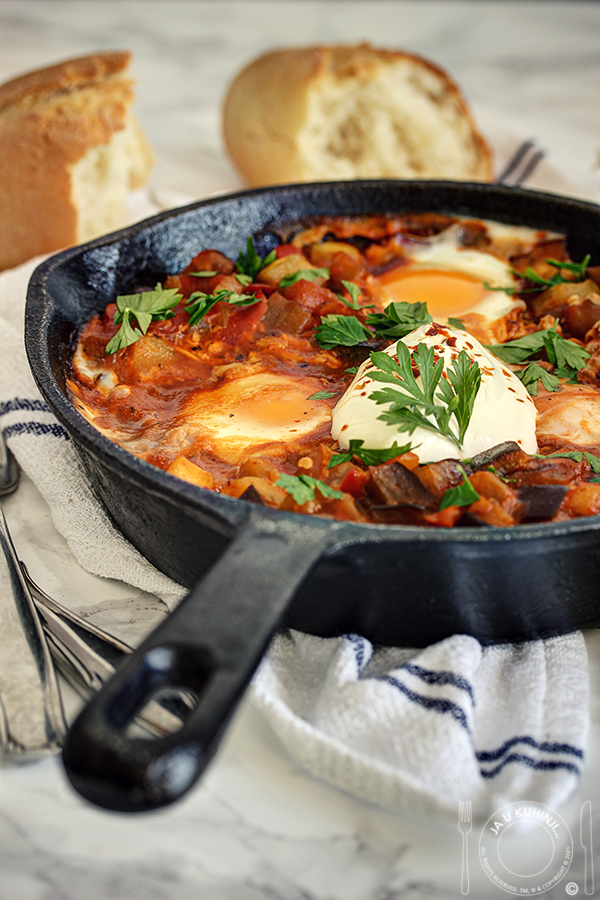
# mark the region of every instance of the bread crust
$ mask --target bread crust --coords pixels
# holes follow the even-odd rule
[[[0,269],[14,266],[29,258],[77,243],[78,237],[78,212],[72,196],[71,169],[91,147],[108,144],[115,133],[126,127],[133,98],[133,82],[123,76],[132,56],[128,51],[109,53],[101,53],[66,61],[42,70],[31,72],[0,86]]]
[[[72,90],[98,83],[127,69],[131,60],[131,53],[127,51],[97,53],[74,59],[67,60],[49,67],[28,72],[0,85],[0,112],[12,104],[24,105],[30,102],[43,102],[45,97],[55,92]]]
[[[374,81],[380,72],[402,64],[412,66],[416,75],[427,75],[430,84],[435,83],[435,101],[452,110],[468,137],[470,160],[465,159],[464,178],[487,181],[493,178],[493,156],[490,146],[477,129],[467,103],[459,88],[445,71],[422,57],[404,51],[375,48],[366,43],[356,46],[332,46],[326,45],[275,50],[255,59],[238,74],[229,87],[223,107],[223,134],[227,152],[250,186],[306,180],[316,175],[309,173],[301,136],[309,118],[311,93],[327,85],[346,85],[348,92]],[[329,178],[325,171],[322,178]]]

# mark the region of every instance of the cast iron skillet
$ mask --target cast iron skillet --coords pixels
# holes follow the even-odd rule
[[[262,256],[278,242],[279,228],[311,216],[433,210],[566,232],[571,257],[577,261],[590,252],[593,264],[600,264],[600,206],[574,200],[495,185],[418,182],[375,181],[277,187],[213,199],[159,215],[138,225],[51,258],[36,270],[29,286],[26,315],[26,346],[32,371],[44,397],[73,440],[96,491],[118,528],[158,568],[191,590],[187,598],[131,656],[73,724],[64,747],[63,761],[73,786],[88,800],[112,810],[139,811],[164,806],[182,796],[202,773],[274,632],[283,625],[325,637],[356,632],[377,644],[423,646],[458,632],[473,635],[484,643],[521,641],[600,624],[600,517],[503,529],[458,527],[447,529],[343,523],[267,509],[191,486],[135,458],[96,432],[76,411],[65,396],[65,374],[77,328],[116,296],[180,271],[201,248],[214,247],[234,257],[252,233]],[[150,697],[171,686],[197,693],[198,703],[178,733],[155,741],[128,738],[126,728]]]

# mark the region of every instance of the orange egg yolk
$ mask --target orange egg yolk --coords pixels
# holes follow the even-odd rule
[[[390,271],[380,277],[381,284],[385,286],[394,302],[423,302],[427,304],[428,311],[434,319],[453,317],[472,310],[483,298],[486,292],[482,282],[478,279],[462,272],[434,270],[416,270],[408,267]]]

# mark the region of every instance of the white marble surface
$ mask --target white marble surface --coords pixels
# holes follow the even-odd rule
[[[519,137],[535,137],[548,151],[547,161],[531,184],[600,200],[597,157],[600,140],[598,101],[600,82],[600,6],[592,2],[535,2],[362,0],[95,0],[0,0],[0,81],[60,59],[106,48],[132,48],[138,88],[137,112],[156,150],[157,163],[152,180],[154,190],[198,197],[242,187],[222,150],[218,111],[228,81],[243,63],[269,47],[303,43],[369,40],[418,52],[448,69],[470,98],[477,120],[502,154]],[[393,813],[359,801],[305,775],[294,766],[255,709],[244,702],[218,754],[199,787],[173,809],[134,818],[103,812],[84,804],[65,784],[58,759],[0,769],[0,900],[356,900],[460,897],[461,839],[455,824]],[[18,550],[36,579],[56,598],[92,614],[110,607],[120,636],[132,640],[163,612],[161,602],[119,583],[101,581],[80,568],[52,524],[49,512],[33,485],[25,478],[17,493],[2,503]],[[575,837],[575,857],[567,879],[545,896],[565,896],[568,882],[583,892],[583,855],[578,842],[579,810],[584,799],[593,803],[596,843],[600,848],[600,635],[588,634],[592,691],[592,725],[585,771],[578,791],[560,811]],[[488,879],[472,854],[470,896],[480,899],[503,895]],[[600,894],[600,861],[597,857],[597,881]]]

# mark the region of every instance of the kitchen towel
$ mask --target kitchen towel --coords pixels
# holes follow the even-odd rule
[[[308,772],[358,796],[391,809],[427,814],[444,811],[455,816],[459,800],[471,800],[475,816],[485,816],[511,801],[534,801],[556,808],[575,788],[583,766],[588,721],[588,673],[585,643],[581,633],[515,646],[482,647],[474,638],[459,634],[423,650],[375,648],[357,634],[326,640],[291,631],[276,636],[254,679],[248,695],[264,714],[290,755]],[[15,457],[48,503],[55,524],[80,564],[95,575],[118,579],[157,595],[172,609],[186,591],[155,569],[116,531],[95,496],[67,434],[44,403],[31,376],[23,344],[23,315],[27,283],[39,259],[0,274],[0,426]]]

